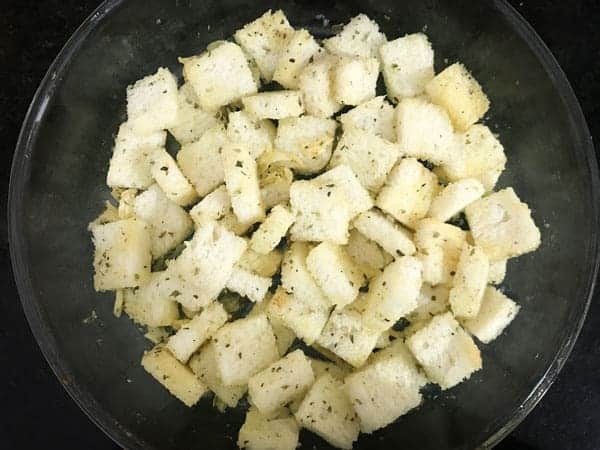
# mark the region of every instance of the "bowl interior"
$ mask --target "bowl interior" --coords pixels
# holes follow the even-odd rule
[[[371,435],[362,435],[356,448],[379,448],[382,444],[412,449],[467,448],[494,442],[510,429],[544,392],[569,351],[584,316],[596,268],[597,192],[596,169],[583,118],[559,68],[536,38],[503,3],[438,0],[287,1],[195,0],[133,0],[108,2],[84,27],[47,76],[26,123],[14,165],[11,193],[11,235],[14,264],[26,312],[44,352],[70,393],[108,433],[128,448],[233,448],[244,415],[240,409],[219,415],[207,398],[190,410],[171,397],[138,364],[149,344],[125,316],[118,320],[112,316],[112,295],[94,293],[92,285],[92,245],[85,225],[97,215],[109,194],[104,182],[115,131],[125,116],[125,86],[164,65],[181,74],[176,57],[197,54],[211,41],[230,37],[233,31],[270,8],[283,8],[294,27],[305,27],[323,37],[332,26],[362,12],[376,20],[390,39],[424,29],[435,47],[437,70],[457,60],[463,61],[481,83],[493,103],[486,123],[499,135],[510,159],[498,186],[514,186],[519,195],[532,206],[534,218],[541,229],[543,245],[539,251],[510,262],[505,291],[523,307],[506,334],[482,349],[484,368],[469,381],[445,393],[430,389],[423,405],[388,427]],[[303,446],[328,448],[321,439],[302,432]]]

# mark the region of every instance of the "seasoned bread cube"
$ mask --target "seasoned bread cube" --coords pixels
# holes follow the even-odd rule
[[[177,302],[170,296],[161,294],[157,287],[162,278],[162,272],[152,272],[147,283],[137,289],[127,290],[122,290],[123,304],[123,308],[127,315],[138,324],[150,327],[172,326],[176,322],[179,317],[179,310]]]
[[[271,278],[263,277],[239,267],[234,267],[232,274],[227,282],[226,287],[229,290],[237,293],[243,297],[247,297],[251,301],[255,303],[261,302],[264,298],[268,290],[271,286],[272,282]]]
[[[373,241],[368,239],[356,229],[351,229],[348,243],[345,249],[347,253],[351,258],[354,263],[368,279],[369,279],[380,273],[383,268],[392,258],[377,244]]]
[[[270,211],[265,220],[253,234],[250,243],[250,247],[259,254],[267,254],[276,248],[282,238],[286,235],[287,231],[294,221],[295,217],[293,213],[287,208],[281,205],[277,205]]]
[[[290,117],[296,117],[304,113],[304,108],[300,91],[286,90],[276,91],[264,92],[242,98],[242,103],[246,112],[257,120],[266,119],[276,119],[278,120]]]
[[[268,120],[255,121],[244,111],[230,112],[228,116],[227,135],[228,139],[233,142],[245,143],[248,147],[253,158],[257,158],[264,153],[272,150],[276,133],[276,128],[272,122]]]
[[[344,195],[350,208],[351,219],[357,215],[368,210],[373,207],[374,203],[369,193],[361,184],[357,176],[349,166],[341,164],[323,173],[315,179],[323,188],[340,190]]]
[[[169,70],[161,67],[156,73],[139,80],[134,84],[127,87],[127,110],[128,122],[134,130],[142,134],[148,134],[169,128],[177,123],[178,115],[177,80]]]
[[[326,118],[330,117],[341,109],[342,105],[335,99],[333,85],[333,72],[339,58],[329,55],[323,55],[307,65],[302,71],[299,76],[299,88],[302,93],[305,108],[307,113],[315,117]]]
[[[487,283],[489,270],[489,260],[481,248],[476,246],[465,244],[462,250],[459,261],[457,265],[452,287],[449,294],[449,302],[453,313],[456,317],[463,318],[468,318],[476,316],[479,310]]]
[[[290,168],[280,164],[270,164],[263,170],[259,169],[259,183],[261,191],[261,198],[264,206],[267,210],[281,203],[287,203],[289,199],[289,195],[290,187],[294,179],[293,171]]]
[[[493,287],[487,286],[484,297],[477,315],[463,322],[464,327],[480,341],[487,344],[497,338],[502,332],[512,321],[518,313],[520,308],[515,302]]]
[[[360,430],[359,422],[355,412],[345,391],[343,382],[337,380],[328,373],[318,378],[309,391],[302,402],[295,416],[301,426],[317,434],[335,447],[343,449],[352,449],[352,443],[358,438]]]
[[[379,74],[379,62],[377,58],[357,58],[341,57],[334,70],[334,98],[340,103],[347,105],[357,105],[375,97],[375,92],[377,81]]]
[[[290,89],[298,89],[299,85],[299,75],[312,58],[322,50],[312,35],[304,29],[294,31],[285,49],[280,56],[275,70],[273,76],[273,80],[277,82],[285,88]]]
[[[465,213],[475,244],[481,247],[492,262],[518,256],[533,251],[538,248],[541,242],[540,232],[532,219],[529,207],[519,199],[512,188],[507,188],[475,201],[466,208]]]
[[[445,69],[437,75],[427,84],[425,89],[428,96],[433,102],[445,108],[448,112],[456,128],[460,131],[464,131],[482,118],[489,108],[490,102],[479,84],[461,63],[455,63]]]
[[[354,129],[362,130],[372,135],[375,135],[390,142],[396,142],[396,135],[394,121],[394,108],[385,100],[385,96],[378,96],[357,106],[345,113],[340,115],[339,118],[345,132]]]
[[[190,210],[189,214],[194,222],[198,225],[210,221],[217,221],[226,216],[231,209],[231,201],[225,185],[223,184],[207,195]]]
[[[119,219],[128,219],[134,217],[134,202],[138,192],[137,189],[125,189],[121,194],[119,199],[118,212]],[[144,218],[140,217],[142,220],[146,220]]]
[[[183,174],[175,161],[165,149],[156,149],[151,155],[151,172],[153,177],[158,185],[163,191],[168,199],[181,206],[187,206],[194,202],[198,199],[198,195],[190,183]]]
[[[258,87],[243,51],[238,45],[230,42],[223,41],[200,55],[187,58],[179,58],[183,66],[183,74],[186,81],[193,87],[198,99],[199,104],[204,111],[213,112],[223,106],[236,101],[242,97],[256,93]]]
[[[354,220],[353,224],[356,229],[365,236],[378,244],[387,252],[394,257],[404,255],[411,255],[416,251],[415,246],[412,241],[410,233],[385,216],[375,208],[361,214]]]
[[[506,274],[507,264],[507,259],[490,262],[488,276],[488,284],[498,285],[502,283],[504,279]]]
[[[145,352],[141,363],[145,370],[159,382],[173,395],[183,402],[186,406],[190,407],[197,403],[202,396],[207,390],[206,386],[185,366],[172,356],[164,347],[156,346],[152,350]]]
[[[178,95],[178,107],[177,120],[174,125],[169,127],[169,131],[175,138],[180,145],[184,145],[194,141],[201,137],[205,131],[217,125],[219,121],[215,116],[215,114],[204,111],[197,103],[197,97],[193,89],[189,83],[186,83],[179,88]]]
[[[485,188],[478,179],[468,178],[449,184],[432,200],[428,216],[442,222],[446,222],[466,208],[470,204],[481,197],[485,193]]]
[[[446,312],[449,308],[448,297],[449,299],[449,288],[444,285],[438,285],[434,287],[428,284],[423,284],[417,299],[417,307],[405,317],[412,324],[424,322],[428,322],[433,316]]]
[[[343,381],[345,377],[350,373],[347,367],[340,365],[338,365],[332,362],[313,358],[311,358],[311,363],[315,379],[319,378],[323,375],[328,374],[332,376],[335,380]]]
[[[276,274],[279,270],[283,256],[281,251],[277,250],[274,250],[266,254],[260,254],[249,248],[248,248],[238,262],[238,266],[263,277],[271,277]]]
[[[417,222],[428,214],[432,200],[439,190],[437,176],[414,158],[406,158],[401,160],[391,172],[384,186],[379,193],[376,200],[376,206],[393,216],[397,220],[404,225],[414,229]]]
[[[237,444],[240,449],[257,450],[294,450],[298,447],[299,431],[299,425],[293,417],[269,418],[263,415],[255,408],[251,407],[247,412],[245,421],[239,431]]]
[[[422,33],[414,33],[385,43],[379,49],[379,54],[382,62],[384,78],[388,97],[398,102],[405,97],[412,97],[423,93],[425,86],[434,76],[434,52],[426,35]]]
[[[94,287],[96,291],[101,291],[140,286],[147,282],[150,276],[151,258],[151,238],[149,225],[144,221],[134,218],[93,226],[91,229],[93,242],[95,247],[94,258]]]
[[[378,24],[364,14],[359,14],[350,20],[337,35],[325,40],[324,45],[329,52],[337,55],[351,57],[377,57],[380,46],[386,42],[386,38],[384,34],[380,32]]]
[[[280,356],[284,356],[294,341],[296,337],[293,331],[275,317],[269,314],[269,304],[273,296],[268,293],[264,301],[254,305],[248,316],[249,317],[262,314],[267,314],[267,317],[271,325],[277,344],[278,351]]]

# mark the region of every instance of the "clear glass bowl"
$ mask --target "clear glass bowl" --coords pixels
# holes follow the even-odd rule
[[[582,324],[593,289],[598,263],[598,175],[591,139],[578,104],[559,66],[536,34],[512,8],[503,1],[431,0],[289,1],[193,0],[111,0],[103,4],[77,31],[51,66],[30,107],[16,150],[11,178],[9,212],[12,259],[23,307],[42,350],[56,374],[76,402],[109,435],[124,448],[233,448],[243,416],[242,409],[219,414],[206,399],[190,410],[172,397],[139,367],[140,357],[149,344],[124,316],[119,321],[112,316],[112,295],[94,293],[92,286],[92,247],[86,225],[100,210],[109,193],[104,182],[115,131],[124,117],[125,86],[164,65],[178,72],[177,56],[196,54],[212,41],[229,37],[235,29],[271,8],[283,8],[295,27],[304,26],[322,37],[330,32],[329,24],[342,23],[361,11],[378,21],[389,38],[425,29],[435,47],[437,69],[457,60],[467,64],[493,101],[487,124],[500,135],[510,160],[499,186],[511,185],[532,206],[535,219],[541,228],[543,244],[539,251],[511,262],[505,289],[523,308],[507,332],[489,346],[482,346],[484,369],[451,391],[429,393],[424,404],[385,429],[361,437],[355,448],[454,449],[492,446],[518,424],[550,386],[568,356]],[[302,432],[303,446],[327,448],[323,440]]]

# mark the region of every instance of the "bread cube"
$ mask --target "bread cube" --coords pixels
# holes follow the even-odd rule
[[[307,65],[300,73],[298,87],[302,93],[305,109],[307,113],[315,117],[326,118],[330,117],[341,109],[342,105],[335,99],[333,85],[333,71],[338,62],[338,58],[330,55],[323,55]]]
[[[279,355],[272,329],[265,315],[259,315],[230,322],[218,330],[213,339],[216,355],[216,361],[220,377],[225,386],[246,384],[251,377],[278,359]]]
[[[396,108],[396,125],[397,141],[403,154],[407,156],[429,161],[434,164],[444,164],[452,158],[456,146],[454,133],[451,121],[445,110],[419,97],[403,99]]]
[[[207,390],[206,386],[185,366],[172,356],[164,347],[156,346],[152,350],[145,352],[141,362],[143,368],[159,382],[173,395],[183,402],[186,406],[190,407],[197,403]]]
[[[385,217],[386,216],[374,208],[361,214],[354,220],[353,224],[356,229],[365,236],[378,244],[387,252],[393,256],[411,255],[416,252],[415,246],[412,241],[410,233],[394,222]]]
[[[380,273],[383,268],[391,259],[388,254],[375,243],[367,238],[356,229],[351,229],[348,243],[345,249],[348,254],[354,263],[365,276],[369,279]]]
[[[369,193],[361,184],[357,176],[349,166],[341,164],[323,173],[313,180],[318,180],[319,184],[325,188],[339,190],[344,193],[350,207],[351,219],[359,214],[368,210],[373,207],[374,203]]]
[[[233,142],[245,143],[248,147],[253,158],[257,158],[265,152],[272,150],[276,133],[276,128],[272,122],[268,120],[255,121],[244,111],[230,112],[228,116],[227,135],[228,139]]]
[[[426,85],[434,76],[434,52],[426,35],[422,33],[415,33],[393,40],[382,45],[379,49],[379,54],[382,62],[384,78],[388,97],[398,102],[405,97],[411,97],[419,95],[424,91]]]
[[[269,165],[267,169],[259,172],[259,183],[261,191],[261,198],[264,206],[267,210],[281,203],[287,203],[289,200],[289,195],[290,187],[294,179],[293,171],[288,167],[278,164]]]
[[[385,100],[385,96],[378,96],[359,105],[347,112],[339,116],[340,123],[341,122],[345,132],[354,129],[358,129],[379,137],[387,141],[392,142],[396,142],[396,135],[394,121],[394,108]]]
[[[488,284],[498,285],[502,283],[504,279],[506,274],[507,264],[507,259],[490,262],[489,266],[488,279]]]
[[[302,402],[295,416],[301,426],[317,434],[335,447],[343,449],[352,449],[352,443],[358,438],[360,430],[359,422],[355,412],[345,391],[343,382],[337,380],[328,373],[318,378],[309,391]]]
[[[271,278],[261,276],[239,267],[234,267],[232,274],[227,282],[226,287],[229,290],[237,293],[255,303],[261,302],[265,297],[272,283]]]
[[[476,246],[465,244],[462,250],[459,261],[457,265],[452,287],[449,294],[449,301],[453,313],[456,317],[463,318],[475,317],[478,313],[487,283],[489,270],[489,260],[481,248]]]
[[[204,111],[197,103],[197,97],[188,82],[179,88],[178,95],[178,107],[177,120],[174,125],[169,127],[169,131],[175,138],[180,145],[184,145],[194,141],[201,137],[205,131],[219,124],[219,120],[215,116],[215,114]]]
[[[370,433],[384,427],[420,404],[422,400],[420,390],[427,382],[426,378],[420,373],[412,356],[404,344],[398,340],[389,347],[373,355],[372,360],[363,368],[349,375],[344,382],[345,389],[360,420],[361,432]]]
[[[193,87],[198,99],[198,103],[203,110],[213,112],[223,106],[236,101],[242,97],[256,93],[258,87],[248,62],[241,48],[233,43],[224,41],[199,55],[188,58],[179,58],[183,66],[183,74],[186,81]]]
[[[177,80],[169,70],[161,67],[156,73],[139,80],[134,84],[127,87],[127,110],[128,122],[134,130],[142,134],[148,134],[169,128],[177,123],[178,115]]]
[[[171,326],[176,322],[179,317],[179,307],[172,297],[162,294],[157,288],[161,280],[162,275],[161,272],[152,272],[147,283],[137,289],[127,290],[123,290],[123,308],[127,315],[136,323],[149,327],[154,327]]]
[[[91,231],[94,227],[98,225],[102,225],[120,220],[118,209],[109,201],[105,201],[104,210],[91,222],[88,225],[88,231]]]
[[[425,89],[428,96],[433,102],[441,106],[447,110],[456,128],[460,131],[464,131],[482,118],[489,108],[490,102],[479,84],[461,63],[455,63],[445,69],[428,82]]]
[[[324,45],[329,52],[337,55],[351,57],[378,57],[378,51],[381,45],[386,42],[386,38],[384,34],[379,31],[379,27],[377,23],[364,14],[359,14],[350,20],[337,35],[325,40]]]
[[[412,324],[422,322],[427,322],[434,316],[446,312],[449,308],[449,304],[448,300],[449,296],[449,288],[444,285],[438,285],[433,287],[428,284],[423,284],[417,299],[417,307],[406,316],[406,319]]]
[[[183,174],[175,161],[165,149],[156,149],[151,155],[151,172],[157,184],[163,191],[168,199],[181,206],[187,206],[194,202],[198,199],[198,194],[190,183]]]
[[[250,247],[259,254],[267,254],[276,248],[282,238],[286,235],[287,231],[294,221],[295,217],[293,213],[287,208],[281,205],[277,205],[270,211],[265,220],[253,234],[250,243]]]
[[[339,165],[347,165],[353,170],[361,184],[371,192],[377,192],[384,183],[387,176],[398,159],[399,151],[396,145],[370,133],[359,129],[345,130],[337,145],[330,162],[330,167],[335,167]]]
[[[520,307],[515,302],[493,287],[489,286],[485,289],[485,294],[478,313],[476,316],[468,319],[463,322],[464,327],[480,341],[487,344],[497,338],[502,332],[512,321],[519,311]]]
[[[263,415],[256,409],[251,406],[246,415],[246,419],[239,432],[237,444],[240,449],[259,450],[294,450],[298,447],[299,431],[299,427],[296,421],[293,417],[285,417],[272,419]]]
[[[261,77],[267,82],[271,80],[278,65],[278,63],[294,33],[294,29],[290,25],[284,13],[280,10],[273,13],[269,10],[259,18],[252,22],[247,24],[241,29],[236,31],[234,35],[235,41],[243,48],[245,52],[251,56],[256,63],[260,71]]]
[[[356,58],[342,57],[339,61],[334,70],[334,98],[340,103],[347,105],[357,105],[375,97],[375,93],[377,81],[379,74],[379,62],[377,58]]]
[[[190,210],[189,214],[194,222],[198,225],[210,221],[217,221],[226,216],[231,209],[231,200],[224,184],[207,195]]]
[[[518,256],[536,250],[541,242],[540,232],[532,219],[529,207],[519,199],[512,188],[507,188],[473,202],[466,208],[465,213],[468,222],[476,245],[482,248],[491,261],[496,261]]]
[[[169,334],[166,328],[162,327],[147,327],[147,331],[144,335],[144,337],[151,342],[156,345],[161,344],[169,338]]]
[[[284,119],[290,117],[297,117],[304,113],[304,108],[300,91],[286,90],[277,91],[263,92],[242,98],[242,103],[246,112],[257,120],[266,119]]]
[[[343,381],[345,377],[349,374],[349,370],[345,367],[331,362],[313,358],[311,358],[311,363],[315,379],[327,374],[331,375],[335,380]]]
[[[93,226],[91,229],[93,242],[95,247],[94,258],[94,287],[96,291],[101,291],[140,286],[147,282],[150,276],[151,258],[151,244],[150,227],[144,221],[134,218]]]
[[[414,158],[406,158],[401,160],[391,172],[384,186],[379,193],[376,200],[376,204],[379,208],[393,216],[397,220],[404,225],[414,229],[417,222],[428,214],[432,200],[439,190],[437,176]]]
[[[269,306],[270,302],[273,297],[270,293],[267,293],[265,299],[261,302],[254,305],[248,316],[249,317],[262,314],[266,314],[272,328],[276,340],[278,351],[280,356],[284,356],[296,338],[295,333],[277,318],[269,314]]]
[[[306,265],[308,270],[317,284],[333,305],[343,306],[353,302],[357,295],[363,281],[362,275],[360,271],[354,264],[346,252],[343,247],[326,242],[322,242],[310,251],[306,259]]]
[[[266,254],[260,254],[249,248],[248,248],[237,263],[239,267],[255,273],[263,277],[271,277],[276,274],[279,270],[283,256],[281,251],[277,250],[274,250]]]
[[[272,79],[287,89],[298,89],[299,85],[299,76],[301,72],[314,55],[322,51],[319,45],[311,34],[304,29],[294,31],[285,49],[282,53],[279,59]]]
[[[472,178],[466,178],[453,183],[450,183],[432,200],[428,216],[442,222],[446,222],[466,208],[470,204],[481,197],[485,193],[485,188],[479,180]]]
[[[327,163],[331,156],[336,128],[336,122],[332,119],[325,119],[309,116],[304,116],[284,119],[279,122],[275,144],[276,149],[291,156],[291,167],[298,172],[304,174],[311,174],[320,171]]]
[[[134,209],[133,205],[138,192],[137,189],[125,189],[121,194],[119,199],[118,212],[119,219],[128,219],[134,217]]]

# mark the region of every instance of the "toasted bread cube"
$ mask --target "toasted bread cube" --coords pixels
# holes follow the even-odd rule
[[[363,315],[365,324],[378,333],[377,337],[384,331],[392,326],[401,318],[405,316],[417,307],[417,300],[422,286],[422,263],[416,257],[405,256],[397,259],[388,265],[381,274],[372,280],[365,298],[365,305]]]
[[[152,243],[152,254],[154,258],[161,257],[174,248],[190,235],[193,229],[192,221],[186,211],[178,205],[170,200],[166,196],[159,186],[155,184],[135,198],[133,208],[136,216],[146,222],[150,227],[150,232]]]
[[[345,391],[343,382],[337,380],[328,373],[318,378],[309,391],[302,402],[295,416],[301,426],[317,434],[335,447],[343,449],[352,449],[352,443],[358,438],[360,430],[359,422],[355,412]]]
[[[476,201],[466,208],[465,213],[475,244],[481,247],[492,262],[518,256],[536,250],[541,242],[540,232],[532,219],[529,207],[519,199],[512,188],[506,188]]]
[[[387,218],[382,213],[375,209],[372,209],[359,215],[353,222],[355,228],[365,236],[378,244],[387,252],[394,257],[404,255],[412,255],[416,250],[409,232]]]
[[[304,29],[294,31],[285,49],[282,53],[279,59],[272,79],[287,89],[298,89],[299,85],[299,75],[304,68],[309,62],[313,56],[322,51],[319,45],[311,34]]]
[[[485,188],[479,180],[472,178],[468,178],[449,184],[432,200],[428,216],[442,222],[446,222],[466,208],[470,204],[481,197],[485,193]]]
[[[424,91],[426,85],[434,76],[434,52],[426,35],[422,33],[415,33],[387,42],[380,47],[379,54],[381,58],[385,83],[388,96],[398,102],[405,97],[411,97],[419,95]]]
[[[300,91],[286,90],[276,91],[264,92],[242,98],[242,103],[246,112],[257,120],[266,119],[284,119],[290,117],[297,117],[304,113],[304,108]]]
[[[134,208],[134,202],[138,192],[137,189],[125,189],[121,194],[119,200],[118,210],[118,214],[120,219],[127,219],[131,218],[135,215]],[[147,221],[142,216],[141,219]]]
[[[255,273],[263,277],[271,277],[276,274],[279,270],[283,256],[281,251],[277,250],[274,250],[266,254],[260,254],[249,248],[248,248],[237,263],[239,267]]]
[[[226,285],[226,288],[231,291],[235,292],[255,303],[261,302],[265,297],[269,288],[271,287],[272,282],[271,278],[263,277],[240,267],[235,267]]]
[[[429,161],[435,164],[443,164],[451,159],[456,146],[453,128],[448,114],[440,107],[421,98],[404,98],[396,107],[396,125],[397,141],[400,147],[400,151],[405,155]]]
[[[172,326],[179,317],[179,309],[177,304],[172,297],[166,295],[162,295],[157,288],[157,286],[161,279],[161,272],[154,272],[150,274],[149,281],[138,289],[132,290],[123,290],[123,308],[127,315],[138,324],[150,327]]]
[[[344,193],[350,208],[351,218],[370,209],[375,205],[369,193],[361,184],[357,176],[349,166],[341,164],[323,173],[314,180],[318,180],[319,184],[325,188],[339,190]]]
[[[279,61],[294,33],[294,29],[290,25],[284,13],[280,10],[273,13],[269,10],[259,18],[235,32],[234,37],[235,41],[243,48],[245,52],[251,56],[258,66],[262,78],[267,82],[271,80],[276,69]]]
[[[444,285],[440,285],[433,287],[428,284],[423,284],[417,299],[417,307],[405,317],[412,323],[427,322],[434,316],[446,312],[449,308],[449,304],[448,300],[449,296],[449,288]]]
[[[343,381],[345,377],[349,374],[349,370],[344,366],[338,365],[332,362],[311,358],[311,363],[315,379],[323,375],[328,374],[332,376],[335,380]]]
[[[449,294],[449,301],[453,313],[456,317],[463,318],[468,318],[475,317],[478,313],[487,284],[489,269],[489,260],[481,248],[476,246],[464,244],[459,261],[457,265],[452,287]]]
[[[372,135],[375,135],[390,142],[396,142],[396,135],[394,121],[394,108],[385,100],[385,96],[378,96],[359,105],[338,117],[343,127],[345,132],[354,129],[362,130]]]
[[[516,316],[520,308],[515,302],[493,287],[487,286],[484,297],[477,315],[463,322],[464,327],[480,341],[487,344],[497,338]]]
[[[265,213],[261,199],[256,162],[252,156],[247,146],[241,143],[226,143],[222,150],[222,160],[226,187],[231,199],[231,203],[235,214],[240,222],[251,224],[264,219]]]
[[[223,106],[236,101],[242,97],[256,93],[258,87],[244,53],[240,47],[233,43],[224,41],[217,45],[197,56],[179,59],[183,66],[184,79],[193,87],[198,99],[198,103],[203,110],[213,112]]]
[[[325,119],[309,116],[286,118],[279,122],[275,144],[277,150],[291,155],[292,169],[304,174],[311,174],[320,171],[327,163],[331,156],[336,128],[336,121],[332,119]]]
[[[227,324],[218,330],[213,340],[215,346],[217,366],[224,385],[228,386],[246,384],[251,377],[278,359],[279,355],[272,329],[264,314],[237,320]]]
[[[294,417],[285,417],[272,419],[263,415],[255,408],[251,407],[246,414],[246,419],[239,432],[237,444],[240,449],[259,450],[294,450],[298,447],[299,431],[299,427]]]
[[[249,396],[252,403],[261,413],[268,416],[295,399],[302,396],[314,381],[314,377],[310,361],[299,348],[272,364],[250,378],[248,385]]]
[[[226,216],[231,209],[231,200],[224,184],[207,195],[190,210],[189,214],[194,222],[198,225],[210,221],[217,221]]]
[[[393,216],[397,220],[404,225],[414,229],[417,222],[428,214],[432,200],[439,190],[437,176],[414,158],[405,158],[392,170],[384,186],[379,193],[376,200],[376,204],[379,208]]]
[[[357,105],[375,97],[375,92],[377,81],[379,74],[379,62],[377,58],[356,58],[342,57],[339,61],[334,70],[334,98],[340,103],[347,105]]]
[[[414,359],[402,341],[397,341],[389,347],[375,354],[369,364],[360,370],[349,375],[344,381],[345,389],[360,420],[361,432],[370,433],[386,426],[420,404],[423,399],[419,389],[427,383],[426,378],[419,372]]]
[[[289,227],[293,224],[295,217],[293,213],[287,208],[281,205],[276,205],[270,212],[264,221],[252,236],[250,243],[250,247],[255,251],[261,254],[267,254],[272,251],[286,234]]]
[[[326,242],[323,242],[311,250],[306,259],[306,263],[308,270],[317,284],[328,298],[332,305],[337,305],[341,307],[353,302],[357,295],[363,281],[362,275],[360,271],[354,264],[346,252],[343,247]]]
[[[502,283],[504,279],[506,274],[507,264],[507,259],[490,262],[489,267],[488,280],[488,284],[498,285]]]
[[[144,221],[134,218],[93,226],[91,229],[93,242],[95,247],[94,258],[94,287],[96,291],[104,291],[143,285],[149,279],[151,263],[151,244],[150,227]]]
[[[337,145],[330,162],[330,166],[347,165],[353,170],[361,184],[370,191],[377,192],[384,183],[387,176],[398,159],[399,151],[396,145],[370,133],[359,129],[345,130]]]
[[[163,191],[168,199],[181,206],[187,206],[194,202],[198,199],[198,194],[190,183],[183,174],[175,161],[165,149],[156,149],[151,156],[151,172],[158,185]]]
[[[177,120],[173,126],[169,127],[169,131],[181,146],[192,142],[200,138],[205,131],[217,125],[219,121],[215,116],[215,114],[204,111],[197,103],[197,97],[188,82],[179,88],[178,95],[178,109]]]
[[[325,48],[330,52],[337,55],[351,57],[377,57],[380,46],[386,42],[386,38],[384,34],[379,31],[379,27],[377,23],[364,14],[359,14],[350,20],[337,35],[324,41]]]
[[[414,241],[418,251],[420,259],[423,263],[423,281],[434,286],[438,284],[450,283],[457,266],[461,251],[466,241],[466,233],[458,227],[440,222],[433,219],[423,219],[416,225],[414,236]]]
[[[186,406],[190,407],[197,403],[202,396],[207,390],[206,386],[194,375],[192,371],[172,356],[164,347],[156,346],[152,350],[145,352],[141,363],[145,370],[159,382],[173,395],[183,402]]]
[[[128,122],[134,130],[142,134],[148,134],[169,128],[177,123],[178,113],[177,80],[169,70],[161,67],[155,74],[146,77],[127,87],[127,110]]]
[[[427,84],[425,89],[428,96],[433,102],[445,108],[448,112],[456,128],[460,131],[465,131],[472,125],[481,119],[488,110],[490,105],[490,102],[479,84],[461,63],[455,63],[445,69],[437,75]]]
[[[267,210],[281,203],[287,203],[289,199],[289,195],[290,187],[294,179],[293,171],[288,167],[274,163],[264,170],[259,172],[259,183],[261,190],[261,198],[264,206]]]
[[[449,389],[464,380],[470,377],[472,373],[482,368],[481,356],[478,348],[471,338],[453,317],[451,312],[447,313],[433,317],[426,326],[407,338],[406,342],[412,353],[425,371],[429,380],[440,385],[443,390]]]
[[[267,317],[271,325],[277,344],[278,351],[280,356],[284,356],[296,338],[295,333],[277,318],[269,314],[269,305],[273,296],[268,293],[264,301],[254,305],[248,316],[249,317],[262,314],[267,314]]]
[[[305,67],[300,74],[298,87],[302,93],[305,108],[307,113],[315,117],[326,118],[330,117],[342,108],[342,105],[335,99],[333,85],[333,71],[338,62],[338,58],[330,55],[324,55],[316,59]]]
[[[365,276],[369,279],[380,273],[383,268],[388,262],[389,255],[377,244],[367,238],[355,228],[350,231],[350,236],[345,250],[355,264],[362,272]]]
[[[248,147],[253,158],[257,158],[265,152],[271,151],[273,148],[276,131],[274,124],[268,120],[255,121],[244,111],[231,112],[228,116],[227,135],[229,141],[245,143]]]

